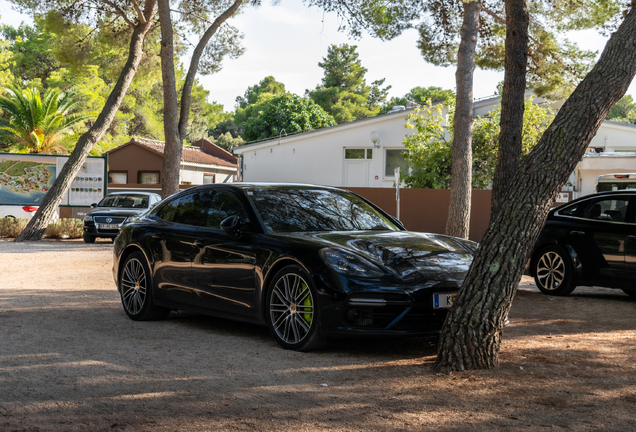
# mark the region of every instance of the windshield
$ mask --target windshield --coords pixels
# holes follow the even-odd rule
[[[345,191],[318,189],[303,187],[259,188],[254,187],[246,190],[268,231],[272,233],[310,231],[384,230],[398,231],[399,229],[389,218],[376,210],[360,197]]]
[[[132,208],[148,208],[148,196],[144,195],[134,194],[127,194],[125,195],[119,194],[117,195],[110,195],[105,197],[99,202],[98,207],[109,207]]]
[[[602,192],[618,190],[636,189],[636,182],[616,182],[604,181],[597,184],[597,192]]]

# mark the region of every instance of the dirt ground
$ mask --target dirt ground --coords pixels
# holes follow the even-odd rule
[[[355,341],[339,341],[323,351],[308,353],[289,352],[279,348],[263,327],[185,313],[174,313],[164,322],[132,322],[124,313],[111,275],[111,242],[86,245],[79,241],[16,243],[0,239],[0,431],[242,431],[261,430],[336,431],[467,430],[518,431],[572,430],[636,431],[636,301],[617,290],[580,288],[567,298],[553,298],[540,294],[529,278],[523,278],[505,329],[499,369],[442,375],[432,372],[437,346],[422,339]]]

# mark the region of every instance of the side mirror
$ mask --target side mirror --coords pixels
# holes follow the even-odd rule
[[[238,239],[242,237],[241,223],[241,219],[238,215],[234,215],[226,218],[220,222],[220,228],[226,233]]]
[[[97,203],[93,203],[89,206],[92,208],[93,208],[97,207]]]

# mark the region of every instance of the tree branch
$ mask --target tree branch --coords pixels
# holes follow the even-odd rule
[[[134,8],[135,8],[141,24],[145,24],[147,22],[146,18],[140,8],[136,0],[131,0]]]
[[[135,28],[135,24],[128,18],[124,11],[111,1],[109,0],[100,0],[104,3],[110,6],[114,9],[116,14],[126,21],[128,25],[134,28]]]

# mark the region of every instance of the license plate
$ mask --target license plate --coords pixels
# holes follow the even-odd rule
[[[120,229],[119,228],[119,224],[97,224],[97,229],[112,230]]]
[[[433,305],[434,309],[445,308],[450,308],[457,297],[457,293],[434,293],[433,296]]]

